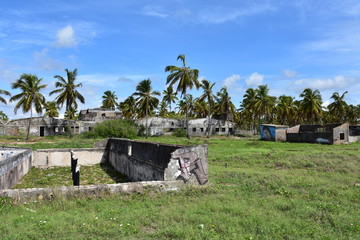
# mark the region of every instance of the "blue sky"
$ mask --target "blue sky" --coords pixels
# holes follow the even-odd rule
[[[269,86],[271,95],[278,96],[284,94],[299,98],[299,94],[306,88],[319,89],[326,105],[330,102],[332,93],[349,91],[345,99],[348,103],[360,105],[360,0],[221,0],[194,1],[188,0],[134,0],[130,1],[114,0],[41,1],[3,0],[0,10],[0,88],[14,93],[18,93],[9,86],[23,73],[37,74],[49,86],[43,93],[50,100],[48,93],[54,89],[54,75],[65,75],[64,69],[78,68],[78,81],[84,85],[79,91],[86,97],[86,104],[79,104],[79,110],[101,106],[102,93],[107,90],[115,91],[120,101],[132,94],[138,82],[149,77],[152,81],[154,90],[164,91],[167,74],[163,69],[168,65],[181,65],[176,59],[179,54],[186,54],[188,67],[199,69],[201,77],[216,83],[215,90],[219,91],[222,86],[227,86],[237,108],[247,88],[265,84]],[[19,111],[15,116],[13,112],[15,103],[0,104],[0,109],[11,118],[19,118],[29,116]],[[195,96],[201,95],[201,90],[190,92]]]

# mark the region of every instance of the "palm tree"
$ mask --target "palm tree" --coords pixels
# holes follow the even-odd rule
[[[309,88],[306,88],[300,95],[300,97],[304,98],[301,100],[301,109],[303,113],[307,123],[311,124],[315,123],[320,120],[320,118],[322,114],[322,98],[319,90],[313,90]]]
[[[226,114],[226,120],[228,123],[228,137],[230,133],[229,128],[229,115],[230,113],[234,115],[233,116],[236,114],[236,110],[234,104],[232,103],[230,95],[229,95],[226,87],[223,87],[217,94],[218,99],[217,108],[217,112],[221,114]]]
[[[2,94],[9,96],[11,96],[10,92],[9,92],[5,90],[0,89],[0,95],[1,95]],[[1,102],[5,104],[7,104],[6,100],[2,97],[0,96],[0,101]]]
[[[7,121],[9,119],[7,115],[2,111],[0,109],[0,121],[3,120]]]
[[[207,100],[208,108],[208,116],[207,114],[208,119],[207,136],[208,138],[210,135],[210,121],[211,115],[213,112],[214,105],[215,103],[216,97],[213,93],[212,88],[214,87],[215,83],[210,84],[212,83],[211,82],[205,79],[201,81],[201,88],[203,89],[204,93],[199,97],[199,101],[204,101],[205,99]]]
[[[52,117],[50,118],[58,117],[59,115],[59,108],[55,101],[50,101],[52,102],[48,102],[44,104],[44,105],[46,112],[45,111],[44,117]]]
[[[102,102],[102,107],[105,108],[115,110],[115,108],[117,105],[117,101],[118,97],[116,96],[115,92],[107,91],[105,91],[103,96],[102,97],[103,101]]]
[[[269,93],[269,89],[267,85],[259,85],[257,89],[255,89],[256,94],[255,97],[254,108],[255,106],[256,115],[259,116],[259,121],[262,118],[264,122],[273,120],[272,119],[272,115],[274,111],[275,107],[275,105],[276,97],[270,96]]]
[[[173,86],[168,86],[166,90],[163,91],[164,97],[163,96],[163,101],[167,103],[168,105],[169,103],[170,108],[170,112],[172,111],[171,107],[171,103],[175,103],[176,99],[177,101],[178,99],[175,92],[174,91],[172,87]]]
[[[75,107],[71,106],[69,110],[66,111],[64,116],[66,120],[76,120],[78,117],[77,113],[77,109]]]
[[[42,78],[39,79],[36,75],[28,74],[22,74],[19,79],[12,83],[12,89],[20,89],[22,92],[11,97],[10,101],[18,101],[14,109],[15,115],[20,107],[24,113],[30,111],[30,116],[27,133],[26,140],[30,139],[29,138],[30,128],[32,119],[33,111],[33,107],[35,107],[35,110],[39,115],[42,111],[42,109],[45,102],[45,97],[39,91],[46,88],[47,84],[41,84]]]
[[[66,106],[66,110],[69,110],[72,105],[75,108],[79,107],[78,106],[77,101],[78,99],[81,103],[85,103],[85,99],[84,98],[75,88],[82,87],[82,83],[80,83],[76,84],[77,70],[76,68],[74,71],[70,71],[67,69],[65,69],[67,75],[67,79],[63,78],[62,76],[56,75],[53,77],[59,80],[55,83],[55,85],[56,89],[51,92],[50,91],[50,95],[57,93],[59,93],[59,94],[55,99],[56,103],[62,107],[65,102]]]
[[[166,84],[170,84],[171,88],[176,82],[178,84],[176,90],[176,92],[181,92],[182,97],[185,99],[186,97],[186,92],[188,88],[191,89],[195,86],[197,90],[200,86],[198,79],[199,70],[195,69],[191,69],[191,68],[186,66],[186,59],[184,54],[180,54],[177,58],[177,60],[181,60],[182,63],[182,67],[172,66],[173,65],[166,66],[165,71],[166,72],[170,72],[170,74],[168,75]],[[188,111],[186,108],[186,120],[187,138],[190,138],[189,134],[188,121]]]
[[[139,96],[135,99],[136,103],[136,106],[139,108],[140,112],[140,116],[144,116],[145,114],[146,120],[146,139],[148,136],[148,114],[156,108],[157,108],[159,101],[157,97],[154,96],[160,96],[160,92],[156,91],[152,91],[151,81],[152,80],[148,79],[142,81],[138,84],[136,88],[136,92],[132,95],[135,96]]]
[[[161,101],[159,109],[159,116],[161,117],[165,117],[168,113],[167,107],[167,103],[165,101]]]
[[[135,99],[132,95],[119,104],[119,108],[122,112],[124,117],[128,119],[132,119],[136,117],[137,110],[136,107],[136,103]]]
[[[346,91],[340,96],[338,92],[334,92],[331,98],[335,101],[328,105],[328,109],[330,114],[333,118],[335,122],[343,123],[346,118],[346,114],[348,107],[348,105],[344,99],[346,93],[347,95],[348,91]]]
[[[256,112],[257,114],[255,107],[256,93],[255,89],[252,88],[248,88],[250,89],[247,89],[243,97],[243,101],[241,104],[242,109],[243,107],[243,111],[242,112],[245,117],[245,118],[249,119],[249,122],[253,123],[251,124],[253,125],[249,124],[250,127],[254,132],[255,128],[255,124]]]
[[[290,120],[293,115],[295,115],[295,111],[294,98],[290,96],[282,95],[278,98],[278,102],[276,108],[277,118],[279,119],[279,123],[283,125],[287,124],[288,125],[290,124]]]
[[[203,118],[207,116],[209,116],[209,106],[206,102],[206,101],[199,98],[196,98],[194,104],[194,108],[193,110],[195,114],[196,119],[197,118]],[[209,117],[208,118],[209,120]]]
[[[77,88],[82,87],[82,83],[80,83],[76,84],[77,70],[76,68],[74,71],[70,71],[67,69],[65,69],[67,77],[67,79],[63,78],[62,76],[56,75],[55,74],[54,78],[58,79],[55,84],[56,89],[51,92],[50,91],[50,95],[57,93],[59,94],[55,99],[56,103],[62,107],[65,102],[66,104],[66,111],[70,111],[70,107],[74,107],[76,110],[78,106],[77,101],[78,99],[81,103],[85,103],[85,99],[84,98],[76,89]],[[68,129],[70,125],[70,120],[68,123]],[[71,135],[71,130],[70,132],[70,137]]]

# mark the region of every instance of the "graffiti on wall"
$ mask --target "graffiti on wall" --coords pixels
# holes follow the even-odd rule
[[[182,180],[186,182],[188,182],[193,174],[196,178],[200,185],[202,185],[208,182],[208,178],[203,166],[202,159],[198,157],[197,153],[192,151],[188,151],[190,152],[180,153],[174,152],[171,154],[171,158],[178,161],[179,165],[179,169],[181,173],[177,178],[177,180]]]

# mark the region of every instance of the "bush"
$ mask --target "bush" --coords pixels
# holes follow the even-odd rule
[[[180,128],[179,128],[175,129],[175,130],[172,135],[178,137],[186,137],[186,131]]]
[[[114,120],[110,120],[99,123],[97,123],[95,127],[90,131],[83,134],[85,138],[109,138],[114,137],[123,138],[127,138],[131,139],[136,137],[138,133],[138,129],[139,127],[133,121],[120,119],[116,119]]]

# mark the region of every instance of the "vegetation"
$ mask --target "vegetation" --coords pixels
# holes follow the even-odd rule
[[[179,192],[153,193],[149,192],[131,195],[103,195],[91,198],[80,197],[67,199],[57,198],[51,201],[43,200],[20,202],[0,198],[0,217],[5,224],[0,224],[0,235],[5,239],[83,238],[90,239],[116,238],[137,239],[358,239],[360,232],[359,213],[360,157],[358,153],[360,149],[360,142],[349,145],[328,145],[267,142],[251,138],[218,137],[214,138],[198,138],[152,137],[150,141],[178,144],[198,144],[207,143],[209,147],[209,185],[203,188],[188,188]],[[72,139],[68,140],[76,144],[77,140]]]
[[[148,122],[148,118],[149,112],[153,111],[158,105],[159,101],[156,97],[156,96],[160,96],[160,92],[152,90],[151,82],[150,78],[142,81],[137,85],[136,90],[136,92],[132,95],[138,97],[135,99],[136,103],[136,107],[138,108],[139,113],[139,117],[145,117],[146,119],[146,139],[149,135],[148,130],[149,129]]]
[[[165,71],[170,73],[167,78],[167,80],[166,84],[168,84],[172,87],[173,85],[177,83],[178,84],[176,90],[176,92],[181,92],[182,97],[186,100],[187,95],[186,92],[188,88],[191,89],[195,86],[197,90],[200,86],[198,79],[199,70],[195,69],[191,69],[191,68],[186,66],[186,59],[184,54],[182,54],[177,57],[177,61],[178,60],[180,59],[182,63],[182,67],[173,66],[173,65],[166,66]],[[188,123],[188,106],[186,103],[186,111],[185,111],[187,138],[190,138],[189,134]]]
[[[110,120],[98,123],[95,126],[91,131],[87,132],[86,132],[82,135],[87,138],[112,138],[110,137],[127,138],[132,139],[138,136],[138,127],[133,121],[120,119],[113,119],[115,120]]]
[[[22,74],[19,79],[15,81],[12,85],[12,89],[20,89],[22,92],[11,97],[9,101],[18,101],[14,109],[15,115],[20,107],[24,113],[30,111],[30,115],[26,139],[27,141],[29,138],[31,122],[33,115],[33,107],[35,107],[35,111],[40,114],[42,112],[43,106],[45,103],[45,97],[39,92],[47,86],[46,84],[41,84],[42,79],[37,77],[36,75],[28,74]]]
[[[105,91],[103,96],[102,97],[103,101],[102,102],[102,108],[105,108],[115,110],[115,108],[118,104],[117,103],[118,98],[115,93],[113,90],[113,92],[109,91]]]
[[[73,183],[71,175],[70,167],[55,167],[47,169],[39,169],[33,167],[25,177],[18,184],[13,187],[14,189],[31,188],[41,188],[52,187],[69,186],[73,186]],[[110,166],[106,164],[97,164],[93,166],[81,166],[80,173],[80,185],[107,184],[111,184],[125,182],[129,182],[128,178],[124,175],[116,171]]]
[[[7,104],[6,100],[2,97],[1,98],[2,93],[4,95],[11,96],[10,92],[9,92],[5,90],[0,89],[0,102],[5,103],[3,104]]]
[[[44,116],[47,117],[58,117],[59,115],[59,109],[60,109],[55,101],[50,101],[52,102],[48,102],[44,104],[45,109],[45,113]]]

